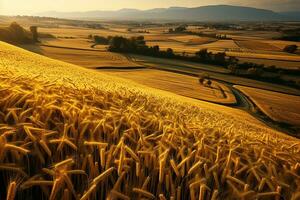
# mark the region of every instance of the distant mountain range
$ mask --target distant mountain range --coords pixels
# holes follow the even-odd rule
[[[249,7],[234,6],[224,5],[216,5],[214,6],[205,6],[193,8],[180,7],[160,8],[152,9],[148,10],[128,9],[123,9],[115,11],[98,11],[76,12],[59,12],[53,11],[38,13],[39,16],[53,17],[75,19],[101,19],[144,20],[164,20],[197,21],[280,21],[291,20],[300,21],[300,12],[284,12],[280,13],[269,10],[253,8]]]
[[[300,11],[291,11],[289,12],[285,12],[279,13],[282,15],[291,19],[298,20],[299,22],[300,18]]]

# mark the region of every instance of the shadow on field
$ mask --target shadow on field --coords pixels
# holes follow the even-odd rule
[[[141,69],[145,69],[148,67],[138,66],[125,66],[121,67],[107,66],[103,66],[99,67],[95,67],[95,69],[104,70],[130,70]]]
[[[29,51],[42,55],[44,55],[42,48],[41,49],[40,45],[30,44],[25,44],[23,45],[18,45],[18,47],[22,48]]]

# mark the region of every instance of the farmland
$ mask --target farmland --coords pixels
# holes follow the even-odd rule
[[[268,43],[267,43],[260,41],[250,40],[252,41],[242,40],[236,40],[235,42],[240,48],[244,48],[252,50],[256,50],[269,51],[280,51],[280,49],[279,48]]]
[[[183,32],[175,33],[168,33],[168,28],[176,28],[176,24],[155,23],[148,25],[121,22],[99,22],[77,21],[58,19],[41,19],[37,22],[33,22],[28,19],[20,17],[18,18],[9,17],[2,20],[0,26],[7,26],[10,22],[15,21],[19,22],[27,28],[32,25],[39,25],[39,32],[45,34],[51,34],[55,38],[41,38],[42,43],[48,45],[68,47],[90,49],[93,44],[88,35],[97,35],[105,37],[112,36],[120,36],[129,37],[143,35],[149,46],[159,45],[161,49],[171,48],[176,52],[180,54],[185,53],[193,54],[201,49],[207,48],[211,52],[225,52],[229,56],[234,56],[240,59],[244,62],[248,59],[259,64],[263,64],[267,67],[273,65],[279,68],[286,69],[298,69],[300,61],[299,53],[293,54],[287,53],[282,50],[287,46],[294,44],[300,46],[299,42],[295,42],[279,40],[272,40],[280,34],[273,31],[220,30],[211,28],[209,29],[202,25],[192,25],[187,27],[187,30],[196,34],[188,34]],[[204,34],[217,34],[226,35],[229,39],[215,38]],[[106,46],[102,45],[97,45],[93,47],[100,50],[105,50]],[[99,28],[89,28],[92,25]],[[252,28],[256,25],[246,25]],[[197,36],[201,33],[203,35]],[[282,64],[283,61],[286,65]]]
[[[114,67],[119,68],[126,67],[124,68],[133,67],[140,67],[135,63],[131,62],[123,55],[118,54],[101,50],[87,49],[72,49],[72,47],[63,48],[59,48],[50,46],[40,46],[38,47],[34,45],[22,45],[22,47],[28,50],[56,59],[82,66],[89,68],[96,68],[107,67],[111,68]]]
[[[268,66],[278,66],[276,67],[283,69],[281,68],[293,70],[298,70],[300,69],[299,64],[299,62],[295,61],[296,62],[292,61],[277,60],[271,59],[262,59],[250,57],[245,56],[247,57],[241,57],[238,59],[242,62],[251,62],[259,64],[262,64]]]
[[[103,71],[103,73],[132,80],[141,84],[151,87],[171,92],[177,94],[195,99],[203,100],[216,103],[229,105],[232,104],[236,104],[236,100],[230,88],[223,84],[213,81],[210,87],[199,84],[198,78],[193,77],[169,72],[150,69],[146,69],[142,70],[118,70]]]
[[[200,49],[206,48],[213,52],[226,52],[227,55],[236,57],[242,60],[247,58],[256,59],[258,63],[266,64],[266,66],[276,65],[280,68],[285,68],[285,65],[280,64],[280,62],[287,62],[287,69],[297,69],[300,62],[300,56],[288,54],[281,50],[286,46],[292,43],[283,41],[281,42],[263,42],[259,40],[245,37],[238,40],[224,40],[220,39],[218,40],[210,38],[181,34],[166,34],[162,29],[159,35],[157,32],[146,34],[144,34],[145,39],[150,46],[159,45],[161,49],[172,48],[175,52],[182,53],[184,52],[193,54]],[[89,35],[113,36],[120,35],[128,37],[142,35],[137,32],[128,32],[125,30],[106,29],[102,30],[76,29],[75,30],[68,28],[58,28],[54,29],[50,28],[43,29],[42,27],[41,32],[45,32],[50,33],[60,38],[56,40],[45,41],[45,44],[60,46],[87,48],[91,48],[92,42],[86,37]],[[105,49],[105,46],[97,45],[96,48]],[[68,39],[63,37],[75,37],[72,39]]]
[[[249,97],[259,108],[261,110],[268,116],[275,121],[282,123],[290,124],[295,126],[299,126],[300,122],[300,96],[295,96],[283,94],[264,90],[241,86],[234,86],[239,90]]]
[[[129,58],[134,62],[145,67],[158,69],[160,70],[171,71],[177,73],[188,74],[197,77],[204,72],[210,75],[211,78],[214,79],[230,83],[231,84],[239,84],[252,87],[284,93],[296,95],[300,96],[300,91],[297,89],[289,87],[283,85],[268,83],[264,82],[236,76],[232,76],[229,72],[229,70],[221,67],[217,66],[202,64],[188,62],[169,59],[163,59],[137,55],[130,55]]]
[[[136,199],[140,198],[157,199],[209,199],[272,198],[298,199],[299,194],[300,156],[299,140],[268,128],[246,113],[235,109],[198,101],[141,85],[133,82],[34,54],[1,42],[1,55],[0,93],[4,98],[0,99],[1,141],[1,174],[1,198],[14,199],[20,197],[28,199],[33,195],[51,199],[100,199],[107,198]]]
[[[149,27],[141,25],[137,28],[130,24],[115,22],[101,22],[101,28],[92,28],[84,27],[86,22],[78,22],[66,25],[63,20],[56,23],[40,22],[39,33],[48,34],[54,36],[50,38],[40,38],[40,43],[33,45],[20,45],[21,47],[39,54],[55,59],[93,69],[102,70],[106,73],[132,80],[138,83],[194,99],[217,103],[221,104],[241,106],[241,102],[237,101],[232,93],[231,86],[236,84],[270,91],[299,96],[300,93],[298,89],[294,88],[280,82],[265,82],[263,78],[259,80],[250,79],[246,77],[234,76],[230,69],[215,65],[191,62],[180,60],[157,58],[139,55],[114,53],[107,51],[108,45],[98,44],[94,44],[93,37],[94,35],[105,37],[118,35],[128,37],[143,35],[147,44],[151,46],[158,45],[163,50],[171,48],[177,53],[181,53],[185,52],[189,55],[191,55],[200,49],[206,48],[212,52],[226,52],[226,56],[236,56],[242,62],[251,62],[259,64],[264,64],[266,67],[274,65],[278,68],[293,70],[299,70],[300,55],[287,53],[282,50],[286,45],[299,44],[291,42],[268,39],[265,33],[258,33],[254,36],[245,31],[216,31],[220,34],[227,34],[227,39],[214,38],[207,34],[211,34],[217,32],[212,29],[204,31],[198,27],[194,29],[187,29],[204,34],[200,36],[189,33],[168,33],[168,29],[176,27],[176,25],[171,25],[153,24]],[[280,80],[288,82],[299,83],[299,77],[292,74],[279,74]],[[197,79],[200,74],[208,75],[208,79],[213,83],[212,87],[201,85]],[[265,77],[274,77],[274,75],[267,72]],[[23,21],[27,29],[31,24]]]

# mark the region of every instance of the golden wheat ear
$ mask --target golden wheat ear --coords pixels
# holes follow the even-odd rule
[[[17,186],[16,182],[14,181],[10,183],[8,187],[6,200],[14,200],[15,196],[16,196]]]

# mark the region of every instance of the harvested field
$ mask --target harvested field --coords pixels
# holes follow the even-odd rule
[[[42,44],[54,46],[58,46],[74,48],[90,49],[94,49],[90,47],[93,45],[93,42],[87,39],[81,38],[69,38],[71,39],[63,38],[60,38],[56,39],[46,39],[42,40]]]
[[[266,66],[276,66],[276,68],[286,69],[295,70],[300,70],[300,62],[293,62],[277,60],[262,59],[250,58],[244,58],[240,57],[239,60],[242,62],[251,62],[259,64],[264,64]]]
[[[240,31],[234,30],[230,31],[224,30],[225,31],[220,31],[224,34],[226,34],[230,36],[231,38],[239,40],[263,40],[263,41],[277,37],[278,37],[282,34],[278,32],[268,31]]]
[[[171,92],[180,95],[192,98],[197,99],[223,104],[235,104],[236,100],[231,90],[227,86],[216,81],[212,81],[211,87],[199,83],[199,79],[194,77],[168,72],[149,69],[145,69],[143,70],[130,70],[132,71],[124,70],[119,70],[103,71],[103,73],[132,80],[138,83],[151,87]]]
[[[216,50],[219,49],[223,50],[234,49],[239,48],[233,40],[219,40],[217,41],[212,43],[201,45],[200,48],[203,49],[205,48],[210,49]]]
[[[234,86],[250,98],[258,107],[260,109],[269,117],[273,120],[277,122],[281,122],[297,126],[300,126],[300,96],[287,95],[285,94],[258,89],[248,87],[240,86]]]
[[[130,55],[130,57],[134,62],[144,66],[159,68],[176,69],[182,69],[182,71],[191,72],[186,70],[186,68],[190,69],[196,73],[200,73],[201,71],[202,70],[215,72],[220,73],[229,73],[231,72],[227,69],[217,66],[209,65],[186,61],[169,59],[159,58],[137,55]]]
[[[166,34],[147,34],[143,36],[146,38],[144,39],[148,42],[146,43],[150,42],[154,42],[167,41],[169,40],[170,35]]]
[[[258,199],[271,198],[297,199],[299,195],[300,157],[300,140],[266,128],[244,114],[237,115],[236,110],[197,101],[153,89],[100,73],[36,55],[0,42],[0,96],[0,137],[1,150],[0,163],[1,200],[19,198],[30,199],[37,196],[43,199],[139,199],[143,198],[154,199]]]
[[[216,39],[202,37],[200,38],[196,38],[192,39],[189,41],[188,41],[187,45],[200,45],[207,44],[217,41]]]
[[[121,32],[117,30],[105,29],[92,29],[76,27],[63,27],[61,28],[39,28],[40,32],[50,33],[56,37],[64,38],[65,37],[83,38],[87,38],[89,34],[95,35],[99,35],[107,37],[108,36],[122,35],[127,36],[134,35],[127,32]]]
[[[120,68],[121,67],[140,67],[139,65],[128,60],[126,56],[116,53],[104,51],[86,50],[79,50],[64,48],[57,48],[53,47],[41,46],[23,45],[24,48],[29,50],[46,56],[52,58],[60,60],[66,62],[90,68],[94,68],[107,67],[111,68],[116,67]]]
[[[300,42],[285,41],[277,40],[268,40],[270,41],[265,41],[268,43],[272,45],[277,47],[278,48],[282,50],[288,45],[298,45],[296,46],[300,47]]]
[[[190,40],[192,41],[186,43],[182,42],[170,41],[163,39],[159,41],[151,41],[146,43],[150,46],[159,45],[161,49],[167,50],[165,49],[170,48],[171,48],[176,52],[180,53],[185,52],[190,53],[194,53],[200,50],[201,49],[205,49],[221,51],[227,51],[239,49],[239,48],[235,43],[234,41],[230,40],[220,40],[216,41],[216,40],[210,38],[208,39],[199,37],[197,40]]]
[[[242,52],[226,52],[226,55],[231,56],[235,56],[239,58],[245,58],[262,59],[270,60],[281,61],[287,61],[300,62],[300,56],[296,55],[286,54],[272,54],[262,53],[246,52],[240,51]]]
[[[201,37],[193,35],[182,35],[184,36],[179,36],[169,37],[170,40],[174,40],[175,41],[184,43],[188,45],[200,45],[209,43],[217,41],[216,40],[216,39],[205,37]]]
[[[221,67],[210,65],[201,64],[169,59],[156,58],[144,56],[133,55],[128,56],[136,63],[146,67],[168,71],[197,76],[205,72],[209,74],[211,78],[218,80],[227,82],[233,84],[238,84],[251,87],[259,88],[272,91],[295,95],[300,95],[300,91],[298,89],[279,84],[275,84],[256,80],[245,78],[243,77],[233,76],[229,74],[229,70]]]
[[[266,43],[262,41],[252,40],[235,40],[235,42],[240,48],[244,48],[254,50],[271,51],[281,51],[281,49],[277,47],[272,45],[273,44]]]
[[[153,42],[147,42],[148,45],[151,46],[159,45],[160,49],[165,50],[169,48],[171,48],[175,51],[173,52],[180,53],[184,52],[189,53],[194,53],[200,50],[200,45],[189,45],[184,43],[172,41],[155,41]]]

